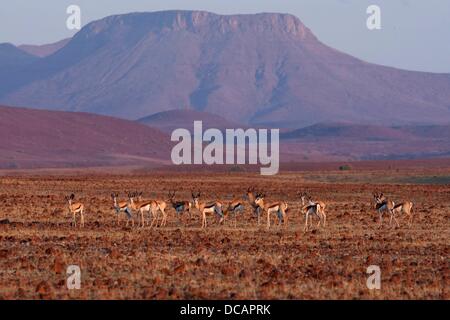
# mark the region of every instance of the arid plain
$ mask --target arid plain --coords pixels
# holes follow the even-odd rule
[[[409,167],[399,162],[395,164],[376,162],[369,165],[356,165],[346,172],[324,167],[298,171],[284,171],[275,177],[264,177],[252,172],[218,172],[132,171],[114,175],[114,170],[73,172],[69,170],[63,172],[31,171],[26,173],[4,171],[0,179],[0,299],[317,299],[450,299],[450,280],[449,257],[450,229],[450,166],[446,159],[430,167]],[[119,192],[121,199],[126,199],[125,191],[142,191],[145,199],[167,199],[169,190],[177,190],[176,200],[191,200],[191,190],[202,190],[204,200],[221,200],[226,204],[234,197],[243,199],[246,189],[251,186],[265,192],[268,200],[286,200],[289,206],[287,226],[272,225],[269,231],[263,222],[259,227],[248,204],[234,228],[233,218],[228,217],[222,226],[215,217],[208,217],[208,228],[202,231],[200,215],[196,209],[178,220],[170,207],[167,227],[149,228],[127,227],[123,216],[120,227],[116,225],[116,215],[112,207],[111,192]],[[407,227],[407,217],[399,215],[400,228],[389,228],[389,219],[385,216],[383,228],[378,229],[378,216],[374,209],[372,195],[373,191],[381,191],[394,201],[412,200],[414,204],[414,220],[411,227]],[[308,191],[314,198],[327,204],[327,226],[304,233],[304,217],[300,212],[301,204],[298,191]],[[70,227],[71,218],[64,197],[73,192],[86,206],[86,225],[83,229]],[[67,290],[66,267],[77,264],[81,269],[81,290]],[[378,265],[381,270],[381,290],[369,290],[366,285],[368,265]]]

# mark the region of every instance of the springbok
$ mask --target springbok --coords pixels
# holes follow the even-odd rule
[[[254,187],[249,187],[247,190],[246,196],[249,203],[253,209],[253,214],[257,216],[257,220],[259,226],[260,222],[261,207],[257,205],[255,201],[256,199],[254,192],[256,192],[255,191]]]
[[[132,220],[132,224],[134,227],[134,220],[129,209],[129,202],[127,201],[118,201],[118,197],[119,197],[118,193],[113,193],[112,192],[111,197],[113,201],[113,209],[114,209],[117,216],[117,220],[116,224],[120,226],[120,213],[124,211],[124,213],[128,219],[127,218],[126,226],[128,226],[129,220]]]
[[[192,205],[190,201],[174,201],[175,193],[177,192],[173,191],[174,192],[169,191],[168,198],[167,202],[171,202],[170,203],[176,212],[178,218],[180,218],[183,214],[187,212],[189,215],[189,219],[191,216],[191,211]]]
[[[237,215],[238,213],[242,213],[244,209],[244,205],[243,201],[235,199],[231,201],[225,209],[223,214],[225,218],[228,214],[229,213],[233,213],[234,221],[234,226],[236,229],[237,223]]]
[[[199,192],[196,193],[192,192],[192,196],[194,204],[194,205],[199,211],[202,217],[202,229],[207,227],[207,225],[206,216],[213,213],[217,214],[220,218],[219,224],[220,222],[221,224],[224,220],[224,215],[222,209],[223,206],[221,202],[217,201],[215,201],[208,203],[204,202],[200,202],[200,199],[201,193]]]
[[[155,203],[154,209],[156,209],[156,211],[152,211],[157,213],[159,210],[162,214],[162,218],[161,222],[159,226],[162,227],[166,226],[167,222],[167,214],[165,211],[166,207],[167,209],[167,205],[166,201],[162,200],[154,200],[154,205]],[[157,217],[156,226],[157,228],[158,226],[158,219]],[[151,225],[152,226],[153,224],[153,220]]]
[[[259,193],[256,197],[255,203],[263,210],[267,211],[267,229],[270,229],[270,216],[272,213],[276,213],[280,222],[281,219],[283,223],[285,226],[287,223],[287,216],[286,214],[288,209],[288,205],[287,202],[283,201],[274,202],[268,203],[266,204],[264,198],[265,200],[265,195],[261,193]]]
[[[138,203],[134,203],[134,200],[134,198],[130,198],[130,201],[134,207],[133,209],[141,213],[141,217],[142,227],[144,226],[145,222],[144,216],[144,212],[148,212],[151,216],[152,220],[150,224],[150,228],[154,227],[154,223],[157,228],[159,219],[158,211],[160,211],[163,216],[160,224],[158,225],[161,227],[166,225],[167,221],[167,214],[165,210],[167,206],[166,202],[162,200],[154,200],[142,201],[142,192],[135,192],[133,196],[138,198]]]
[[[317,209],[320,210],[316,213],[319,215],[319,225],[318,223],[319,226],[322,220],[324,228],[326,225],[326,218],[327,218],[325,210],[327,206],[323,201],[320,201],[312,200],[312,197],[306,192],[297,193],[300,197],[302,205],[302,208],[309,205],[313,205],[317,204],[318,205]]]
[[[128,205],[130,206],[128,208],[132,210],[130,211],[135,211],[139,214],[140,212],[141,218],[139,223],[139,227],[144,227],[145,225],[144,212],[150,212],[151,208],[151,201],[142,201],[141,196],[143,194],[138,194],[137,192],[133,192],[128,194],[129,201]]]
[[[408,215],[408,226],[410,226],[412,225],[413,215],[412,211],[413,207],[413,203],[410,201],[404,201],[404,202],[397,204],[394,206],[393,211],[395,213],[404,213]]]
[[[379,224],[379,228],[383,227],[382,226],[382,217],[384,212],[388,212],[390,215],[390,222],[389,224],[391,227],[393,218],[399,228],[399,224],[395,216],[396,211],[393,210],[395,206],[394,202],[388,199],[381,192],[380,194],[374,193],[373,195],[375,202],[375,210],[378,212],[379,216],[380,223]]]
[[[314,203],[310,202],[309,204],[303,205],[301,210],[302,212],[305,216],[305,223],[304,232],[308,232],[308,220],[310,220],[310,224],[312,224],[311,220],[313,215],[315,215],[319,220],[317,227],[319,227],[322,220],[321,209],[320,204],[318,203]]]
[[[75,202],[74,204],[73,200],[75,199],[75,195],[73,193],[69,196],[66,196],[65,199],[68,203],[69,211],[72,214],[73,218],[73,226],[76,227],[76,213],[80,213],[81,218],[80,225],[82,227],[84,227],[84,206],[83,204],[79,202]]]

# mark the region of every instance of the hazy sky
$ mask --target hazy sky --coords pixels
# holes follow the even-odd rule
[[[335,48],[370,62],[413,70],[440,72],[450,72],[450,0],[236,0],[122,0],[16,0],[0,2],[0,42],[10,42],[14,44],[42,44],[56,41],[75,34],[66,28],[66,8],[73,3],[81,7],[82,24],[113,14],[141,11],[153,11],[171,9],[205,10],[221,14],[242,13],[273,12],[291,13],[299,17],[315,34],[323,42]],[[382,12],[382,30],[369,31],[366,26],[366,8],[372,4],[380,5]]]

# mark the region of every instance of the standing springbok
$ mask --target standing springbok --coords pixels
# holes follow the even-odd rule
[[[167,222],[167,214],[165,210],[167,208],[167,204],[166,201],[162,200],[154,200],[154,207],[153,207],[156,213],[156,215],[159,210],[162,214],[162,218],[161,222],[159,226],[162,227],[166,226]],[[157,217],[156,223],[156,227],[158,227],[158,219]],[[152,226],[153,224],[153,220],[151,225]]]
[[[84,206],[83,204],[79,202],[75,202],[74,204],[73,200],[75,199],[75,195],[73,193],[69,196],[66,196],[65,199],[68,203],[69,211],[72,214],[73,218],[73,226],[76,227],[76,213],[80,213],[81,218],[80,225],[82,227],[84,227]]]
[[[199,192],[196,193],[192,192],[192,196],[195,208],[197,208],[199,211],[202,217],[202,229],[207,227],[207,225],[206,216],[214,213],[220,217],[220,219],[219,223],[222,223],[224,220],[224,215],[222,209],[223,206],[221,202],[217,201],[215,201],[208,203],[204,202],[200,202],[200,199],[201,193]]]
[[[304,232],[307,232],[309,228],[308,227],[308,220],[310,220],[310,225],[312,225],[312,216],[315,215],[319,220],[317,227],[319,227],[322,220],[321,209],[320,204],[311,202],[310,203],[303,205],[301,210],[302,212],[305,216],[305,223]]]
[[[254,195],[255,190],[254,187],[249,187],[247,190],[246,196],[249,203],[253,209],[253,214],[257,216],[257,221],[259,226],[260,225],[260,221],[261,207],[257,205],[255,201],[256,200],[255,193]]]
[[[238,213],[242,213],[244,209],[244,205],[243,201],[237,199],[233,199],[228,205],[224,211],[224,216],[225,218],[228,214],[229,213],[233,213],[234,221],[234,226],[236,229],[237,223],[237,215]]]
[[[270,229],[270,216],[272,213],[276,213],[280,222],[281,219],[283,223],[285,226],[287,223],[287,216],[286,214],[288,209],[288,205],[287,202],[283,201],[274,202],[268,203],[266,204],[264,198],[265,200],[265,194],[259,193],[256,197],[255,203],[264,211],[264,209],[267,213],[267,229]]]
[[[413,208],[413,203],[410,201],[404,201],[404,202],[397,204],[394,206],[393,211],[395,213],[404,213],[408,215],[408,224],[409,228],[412,224],[413,216],[412,210]]]
[[[149,213],[152,220],[150,224],[150,228],[154,227],[154,223],[157,228],[159,219],[158,211],[160,211],[163,215],[160,226],[165,226],[167,222],[167,214],[165,210],[167,206],[166,202],[162,200],[154,200],[142,201],[142,196],[143,192],[135,192],[130,199],[131,206],[133,210],[138,211],[141,215],[141,227],[144,227],[145,223],[144,213],[147,212]],[[138,201],[137,203],[133,201],[137,196]]]
[[[180,219],[181,217],[184,213],[188,213],[190,219],[191,216],[191,212],[192,204],[190,201],[176,201],[174,200],[175,194],[177,192],[173,191],[174,192],[169,191],[167,203],[168,201],[172,206],[176,212],[178,218]]]
[[[381,192],[380,194],[374,193],[373,195],[375,202],[375,209],[378,213],[380,222],[379,223],[379,228],[383,227],[382,226],[382,217],[384,212],[388,212],[390,215],[390,222],[389,224],[391,227],[392,223],[393,218],[399,228],[399,224],[395,216],[396,212],[393,210],[395,206],[394,202],[388,199]]]
[[[302,209],[303,208],[308,205],[313,205],[317,204],[320,205],[316,208],[319,210],[317,213],[319,216],[319,222],[318,227],[323,220],[323,225],[325,228],[326,224],[326,220],[327,218],[325,210],[327,206],[323,201],[320,201],[312,200],[312,197],[306,192],[297,193],[300,197],[302,205]]]
[[[138,226],[143,228],[145,225],[145,220],[144,213],[147,212],[151,215],[153,215],[153,205],[152,201],[143,201],[142,198],[142,192],[140,193],[135,192],[129,194],[129,204],[132,211],[136,211],[141,217],[140,222]]]
[[[134,227],[134,220],[129,209],[129,202],[127,201],[118,201],[118,197],[119,197],[118,193],[113,193],[112,192],[111,197],[113,201],[113,207],[117,216],[117,220],[116,224],[120,226],[120,214],[122,211],[126,215],[128,219],[127,218],[126,226],[128,226],[129,220],[132,220],[132,224]]]

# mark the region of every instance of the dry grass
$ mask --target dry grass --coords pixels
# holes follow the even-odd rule
[[[288,173],[269,178],[251,174],[165,174],[114,176],[100,175],[92,177],[51,176],[2,178],[0,184],[0,220],[7,219],[0,222],[0,299],[68,298],[135,299],[349,299],[357,298],[380,299],[449,299],[450,185],[398,184],[369,184],[386,173],[378,171],[349,173],[357,182],[313,182],[318,177],[329,174],[315,172],[312,180],[299,173]],[[193,212],[192,220],[186,218],[179,225],[171,208],[168,227],[155,229],[117,226],[109,194],[114,191],[133,190],[142,190],[146,198],[161,197],[166,200],[168,190],[178,188],[177,199],[189,199],[191,188],[203,190],[207,198],[228,201],[234,196],[241,196],[250,184],[264,189],[269,199],[284,199],[290,204],[289,225],[285,228],[275,226],[268,232],[263,224],[259,228],[248,207],[235,228],[229,220],[222,226],[218,225],[213,216],[208,219],[208,230],[200,230],[201,221],[197,211]],[[415,203],[415,223],[410,229],[406,225],[407,217],[400,217],[401,228],[390,229],[386,223],[382,230],[377,229],[377,218],[370,201],[372,192],[375,188],[397,200],[410,199]],[[328,202],[328,227],[304,234],[303,217],[299,215],[299,202],[296,196],[297,191],[307,189],[318,199]],[[74,191],[87,208],[85,229],[72,229],[63,196]],[[66,267],[71,264],[80,265],[82,273],[82,289],[77,291],[66,290]],[[366,268],[373,264],[380,265],[382,273],[382,288],[376,292],[366,289]]]

